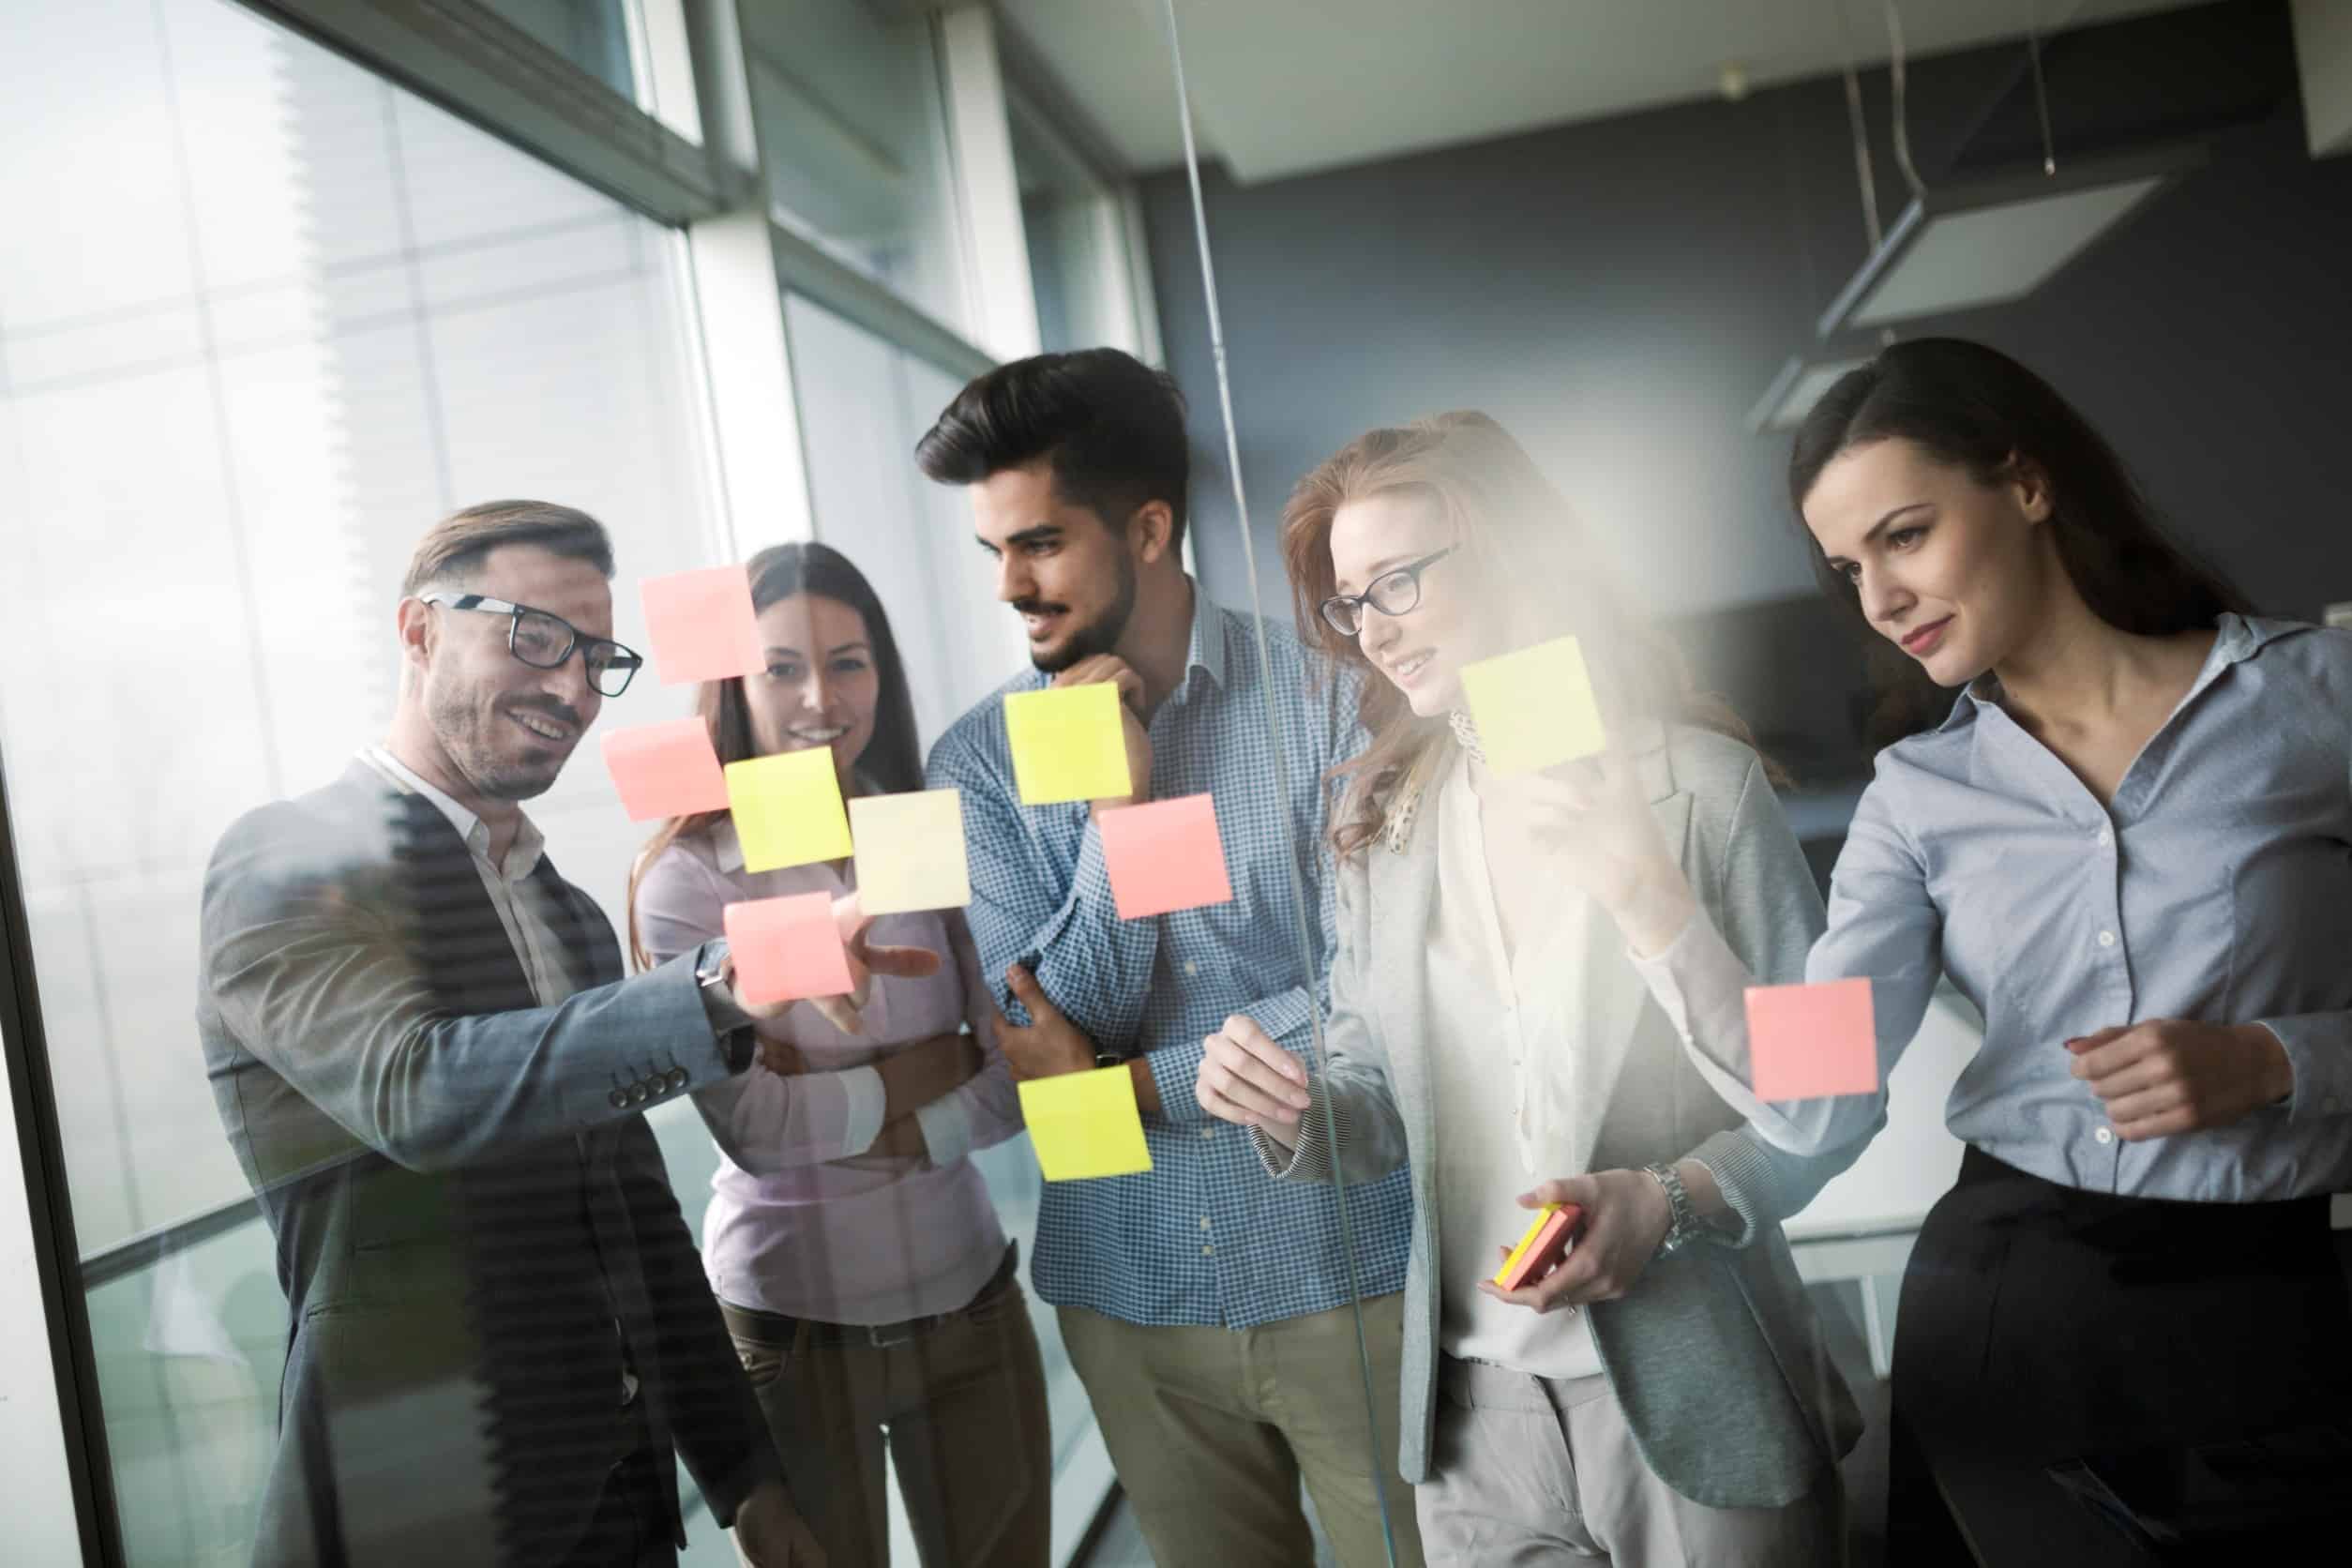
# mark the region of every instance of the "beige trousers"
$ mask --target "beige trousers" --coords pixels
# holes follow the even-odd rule
[[[1558,1380],[1441,1356],[1430,1479],[1415,1490],[1421,1528],[1431,1563],[1511,1568],[1599,1560],[1621,1568],[1832,1568],[1845,1560],[1843,1491],[1834,1469],[1811,1494],[1781,1508],[1712,1508],[1685,1499],[1659,1479],[1644,1460],[1605,1375]]]
[[[1078,1307],[1059,1310],[1067,1352],[1085,1384],[1108,1449],[1157,1568],[1302,1568],[1316,1556],[1299,1496],[1302,1480],[1342,1568],[1380,1568],[1390,1561],[1380,1517],[1384,1491],[1400,1568],[1420,1568],[1423,1560],[1410,1492],[1395,1470],[1402,1296],[1393,1293],[1361,1303],[1379,1425],[1377,1438],[1367,1415],[1353,1308],[1346,1306],[1237,1332],[1213,1327],[1133,1325]]]

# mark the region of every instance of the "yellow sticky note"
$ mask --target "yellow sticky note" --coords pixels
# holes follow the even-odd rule
[[[1515,652],[1465,665],[1458,673],[1490,769],[1500,775],[1524,773],[1597,754],[1606,748],[1606,735],[1581,649],[1576,638],[1564,636]]]
[[[1108,683],[1006,694],[1005,717],[1020,800],[1032,806],[1128,797],[1132,792],[1116,687]]]
[[[1152,1165],[1138,1110],[1130,1068],[1121,1065],[1022,1082],[1017,1085],[1024,1116],[1045,1179],[1051,1182],[1149,1172]]]
[[[728,764],[724,771],[732,820],[744,855],[746,869],[754,872],[847,857],[852,852],[852,841],[832,753],[822,746]]]
[[[867,914],[961,908],[972,899],[959,791],[942,790],[855,798],[849,802],[850,822],[855,847],[855,869],[862,908]]]

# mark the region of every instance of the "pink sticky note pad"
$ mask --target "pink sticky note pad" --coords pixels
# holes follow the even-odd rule
[[[1576,1204],[1553,1205],[1535,1221],[1494,1277],[1494,1283],[1505,1290],[1516,1290],[1560,1260],[1565,1253],[1575,1228],[1582,1218],[1582,1209]]]
[[[1879,1087],[1871,983],[1865,977],[1816,984],[1748,988],[1745,993],[1754,1087],[1758,1098],[1770,1102],[1876,1093]]]
[[[629,819],[635,822],[728,808],[729,799],[724,777],[701,718],[688,717],[605,733],[602,739],[603,755]]]
[[[764,667],[763,647],[753,611],[746,568],[737,565],[690,571],[644,580],[641,584],[641,596],[658,680],[663,684],[686,684],[750,674]]]
[[[763,1003],[849,993],[852,988],[845,950],[833,915],[831,895],[820,892],[741,902],[726,905],[723,920],[743,997],[750,1003]]]
[[[1180,910],[1231,901],[1232,894],[1211,795],[1204,793],[1102,811],[1097,818],[1117,912],[1122,919],[1138,919]]]

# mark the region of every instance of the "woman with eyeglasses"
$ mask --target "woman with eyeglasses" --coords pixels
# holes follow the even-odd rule
[[[1760,973],[1794,980],[1822,920],[1817,891],[1744,728],[1723,705],[1690,692],[1668,648],[1644,631],[1579,542],[1566,505],[1515,440],[1483,414],[1452,414],[1361,436],[1301,482],[1286,508],[1283,538],[1303,635],[1360,673],[1369,747],[1349,767],[1334,834],[1341,912],[1324,1072],[1310,1077],[1243,1018],[1210,1039],[1196,1094],[1209,1114],[1250,1128],[1269,1172],[1283,1180],[1333,1180],[1369,1182],[1410,1161],[1416,1206],[1407,1286],[1400,1456],[1430,1560],[1484,1564],[1596,1557],[1627,1566],[1700,1561],[1817,1568],[1844,1553],[1839,1461],[1859,1427],[1851,1400],[1826,1359],[1779,1226],[1839,1161],[1777,1152],[1713,1091],[1643,985],[1562,822],[1598,764],[1583,761],[1532,776],[1497,774],[1462,693],[1463,666],[1570,633],[1579,640],[1619,761],[1743,957]],[[1545,1202],[1576,1205],[1583,1222],[1566,1257],[1511,1289],[1494,1282],[1504,1253]]]
[[[722,1154],[701,1246],[712,1286],[768,1419],[794,1499],[835,1568],[887,1563],[886,1452],[926,1565],[1042,1568],[1048,1555],[1051,1455],[1041,1357],[1010,1245],[970,1153],[1009,1138],[1022,1127],[1017,1094],[995,1045],[993,1003],[958,911],[877,915],[871,940],[933,949],[946,960],[931,978],[877,980],[854,1035],[801,1003],[763,1029],[763,1067],[694,1096]],[[844,798],[923,788],[910,687],[882,607],[864,576],[836,550],[814,543],[774,546],[750,560],[752,600],[768,663],[758,674],[704,684],[697,702],[722,763],[794,751],[829,750]],[[636,958],[651,966],[722,933],[724,906],[744,899],[855,889],[851,861],[749,872],[726,812],[669,821],[639,857],[628,901]]]
[[[2176,1475],[2184,1446],[2247,1443],[2217,1465],[2283,1467],[2307,1439],[2338,1455],[2352,1385],[2352,1305],[2329,1225],[2329,1196],[2352,1181],[2352,633],[2252,616],[2232,587],[2168,542],[2112,447],[2047,382],[1997,350],[1952,339],[1894,344],[1831,387],[1798,430],[1788,488],[1829,591],[1956,698],[1940,722],[1882,751],[1835,867],[1826,931],[1805,966],[1811,980],[1870,977],[1882,1086],[1946,975],[1983,1014],[1984,1039],[1950,1096],[1946,1123],[1966,1146],[1957,1183],[1925,1219],[1905,1275],[1894,1359],[1890,1561],[1965,1561],[1943,1496],[2043,1492],[2052,1463],[2129,1464],[2141,1448]],[[1661,1002],[1727,1075],[1752,1071],[1740,992],[1760,971],[1637,809],[1596,796],[1582,829],[1615,868],[1606,882]],[[1858,1148],[1885,1121],[1882,1093],[1752,1107],[1757,1126],[1789,1149]]]

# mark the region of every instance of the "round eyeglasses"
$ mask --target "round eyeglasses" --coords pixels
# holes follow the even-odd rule
[[[1336,595],[1322,601],[1319,610],[1324,621],[1342,636],[1356,637],[1363,626],[1363,611],[1366,606],[1391,617],[1404,615],[1417,607],[1421,596],[1420,574],[1458,547],[1450,547],[1408,563],[1372,579],[1362,595]]]
[[[580,653],[592,687],[607,699],[621,695],[644,661],[636,652],[611,640],[583,636],[565,619],[549,612],[478,594],[453,595],[434,592],[419,596],[421,601],[457,611],[473,611],[510,617],[507,645],[514,658],[532,668],[550,670],[561,668],[577,649]]]

